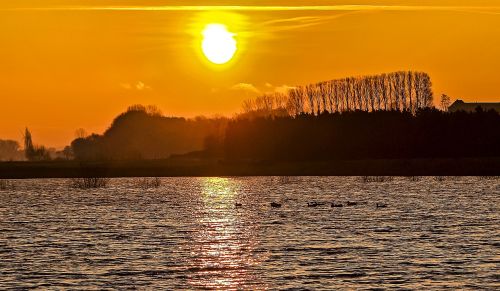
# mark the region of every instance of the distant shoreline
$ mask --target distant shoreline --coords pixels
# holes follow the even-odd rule
[[[58,178],[69,178],[89,176],[106,177],[190,177],[217,176],[500,176],[500,157],[493,158],[467,158],[453,159],[449,158],[429,159],[399,159],[319,161],[315,162],[229,162],[212,160],[178,159],[131,161],[94,162],[62,161],[40,162],[0,162],[0,179]]]

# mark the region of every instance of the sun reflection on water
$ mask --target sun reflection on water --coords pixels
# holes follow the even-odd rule
[[[259,281],[255,273],[251,271],[252,267],[260,263],[259,258],[254,255],[257,242],[256,228],[249,213],[235,206],[241,197],[239,183],[233,179],[221,178],[204,178],[199,180],[202,186],[201,197],[202,206],[191,246],[192,267],[194,274],[190,279],[189,284],[194,287],[200,287],[212,289],[240,289],[244,286]]]

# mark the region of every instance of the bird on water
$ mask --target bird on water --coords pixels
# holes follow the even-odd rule
[[[270,203],[271,207],[276,208],[280,208],[282,205],[280,203],[272,202]]]
[[[315,207],[324,205],[326,203],[320,202],[312,201],[314,202],[308,202],[307,205],[309,207]]]

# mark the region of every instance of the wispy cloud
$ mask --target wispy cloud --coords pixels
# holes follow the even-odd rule
[[[268,83],[265,83],[263,87],[260,88],[255,85],[248,83],[239,83],[235,85],[233,85],[230,89],[230,90],[235,91],[242,91],[248,94],[255,95],[269,94],[278,93],[282,93],[282,94],[286,93],[291,89],[296,88],[288,85],[282,85],[276,86],[272,84]]]
[[[254,86],[254,85],[247,83],[239,83],[237,84],[232,86],[230,89],[236,91],[242,91],[253,94],[261,94],[261,91]]]
[[[292,86],[286,85],[287,84],[275,86],[269,83],[265,83],[264,86],[265,88],[264,93],[266,94],[279,93],[284,94],[288,93],[289,90],[296,88]]]
[[[135,90],[139,91],[148,90],[152,90],[152,88],[141,81],[139,81],[133,84],[129,83],[124,83],[120,84],[121,87],[126,90]]]
[[[177,5],[169,5],[165,6],[67,6],[47,7],[15,8],[8,8],[2,10],[24,10],[77,11],[87,11],[91,10],[102,11],[456,11],[473,12],[500,11],[500,6],[434,6],[412,5],[325,5],[315,6],[311,5],[295,6],[271,6],[245,5],[223,6],[199,6],[193,5],[189,6]]]
[[[280,85],[282,86],[278,86],[274,87],[274,92],[277,93],[285,94],[289,92],[291,90],[296,88],[297,87],[286,85]]]
[[[264,28],[268,32],[275,32],[291,30],[299,29],[319,25],[347,15],[356,13],[360,13],[362,11],[351,11],[349,12],[342,12],[334,15],[326,16],[307,16],[287,18],[281,19],[277,19],[265,22],[259,25]]]

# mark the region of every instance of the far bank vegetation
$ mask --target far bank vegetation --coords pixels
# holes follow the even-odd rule
[[[314,161],[384,159],[459,158],[500,156],[500,116],[496,111],[458,112],[446,112],[433,107],[432,81],[425,72],[400,71],[384,74],[343,78],[301,86],[292,87],[285,93],[269,93],[243,102],[241,114],[232,118],[220,117],[207,118],[199,117],[190,119],[166,116],[155,106],[134,105],[114,119],[109,128],[102,134],[89,134],[81,130],[67,151],[77,161],[153,160],[170,158],[181,159],[184,164],[201,159],[228,162]],[[28,160],[41,161],[47,159],[46,149],[33,145],[28,129],[24,137]],[[145,186],[155,186],[149,181],[143,181]],[[377,182],[370,177],[363,182]],[[415,176],[411,181],[419,181]]]

